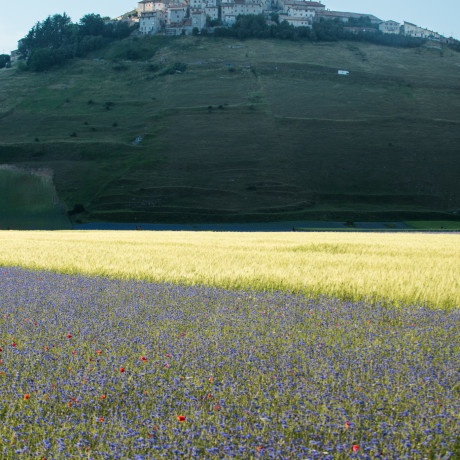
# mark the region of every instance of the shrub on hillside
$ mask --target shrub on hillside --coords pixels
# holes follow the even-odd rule
[[[187,68],[187,66],[185,63],[177,62],[163,70],[159,75],[163,76],[166,75],[171,75],[173,74],[185,72]]]
[[[152,64],[154,63],[147,65],[146,70],[150,72],[155,72],[159,71],[161,67],[157,64]]]
[[[65,61],[66,57],[65,51],[60,49],[55,50],[55,49],[42,48],[33,51],[31,55],[27,61],[27,67],[32,70],[38,72],[45,71],[57,65],[61,64]]]
[[[115,64],[112,68],[113,70],[118,72],[123,71],[124,71],[128,70],[128,66],[122,63],[117,63],[119,64]]]

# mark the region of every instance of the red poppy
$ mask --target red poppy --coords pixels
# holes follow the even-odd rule
[[[101,350],[97,350],[96,352],[97,354],[101,354],[103,352]]]
[[[357,445],[353,445],[352,450],[354,451],[352,452],[356,452],[361,449],[360,448],[358,445]]]
[[[101,395],[101,399],[106,399],[106,395]]]
[[[184,422],[186,419],[186,417],[181,415],[179,415],[178,418],[179,422]]]
[[[67,337],[68,339],[72,338],[72,335],[68,334]]]
[[[15,341],[14,343],[13,341],[12,346],[15,347],[16,345]]]
[[[142,355],[141,360],[145,362],[146,360],[147,362],[147,358],[143,356]]]
[[[123,373],[125,370],[122,366],[120,369],[120,373],[121,371]]]
[[[25,394],[24,396],[24,400],[28,400],[30,397],[30,395],[29,394]]]
[[[350,427],[350,423],[348,421],[345,423],[345,427],[348,428]]]

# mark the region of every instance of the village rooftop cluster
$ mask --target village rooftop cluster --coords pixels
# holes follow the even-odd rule
[[[200,31],[212,25],[231,26],[236,20],[239,15],[253,15],[264,14],[269,22],[273,19],[273,13],[278,14],[280,22],[285,21],[295,27],[305,27],[312,28],[314,22],[323,19],[338,19],[346,24],[352,19],[362,19],[369,18],[372,27],[350,27],[350,32],[374,32],[378,30],[387,34],[402,34],[410,37],[443,41],[449,41],[440,34],[431,30],[423,28],[409,22],[402,24],[392,20],[384,21],[371,14],[333,11],[327,9],[325,4],[320,2],[292,0],[143,0],[138,3],[138,12],[139,30],[142,35],[153,34],[161,32],[170,35],[191,34],[194,29]]]

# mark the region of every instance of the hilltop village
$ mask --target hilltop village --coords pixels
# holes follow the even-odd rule
[[[253,15],[264,14],[269,24],[276,14],[279,22],[285,21],[295,27],[305,27],[312,28],[314,22],[323,19],[337,19],[346,23],[351,22],[350,32],[375,32],[379,30],[387,34],[401,34],[416,38],[439,40],[444,38],[438,33],[418,26],[409,22],[402,24],[392,20],[384,21],[371,14],[331,11],[322,2],[295,0],[143,0],[138,3],[138,12],[139,32],[144,35],[162,32],[168,35],[190,34],[216,25],[227,26],[234,24],[239,15]],[[367,21],[370,27],[356,27],[356,21],[362,19]]]
[[[284,38],[287,32],[294,34],[297,27],[299,36],[308,37],[311,29],[315,32],[322,27],[321,22],[326,20],[325,27],[336,27],[329,21],[338,21],[344,37],[350,37],[350,34],[368,35],[370,41],[381,40],[376,34],[384,34],[388,43],[399,43],[410,38],[434,41],[453,47],[460,52],[460,41],[451,37],[447,38],[436,32],[406,21],[402,24],[393,20],[383,20],[371,14],[330,10],[320,1],[290,0],[141,0],[137,8],[114,19],[94,14],[89,14],[82,18],[80,24],[72,24],[67,16],[55,15],[36,25],[25,38],[18,42],[18,48],[9,55],[0,55],[0,68],[11,67],[17,60],[26,59],[29,67],[34,68],[35,62],[41,70],[60,64],[67,59],[102,47],[105,40],[125,38],[130,35],[148,35],[159,34],[175,36],[181,35],[217,33],[221,36],[230,36],[234,31],[239,38],[241,31],[237,27],[243,23],[237,19],[246,16],[247,22],[255,21],[258,27],[265,27],[270,33],[280,27]],[[80,28],[81,34],[67,33],[66,27]],[[73,44],[69,44],[69,36],[73,37]],[[68,21],[63,29],[61,21]],[[259,30],[254,37],[259,37]]]

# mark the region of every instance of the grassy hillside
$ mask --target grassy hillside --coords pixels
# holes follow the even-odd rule
[[[55,229],[70,228],[70,222],[67,215],[58,200],[54,189],[50,172],[46,170],[26,171],[12,167],[4,166],[0,168],[0,230],[9,228],[22,229],[34,228],[39,229]]]
[[[13,69],[0,71],[0,163],[30,168],[45,167],[52,170],[58,195],[70,211],[79,203],[86,211],[72,214],[73,221],[183,222],[312,219],[377,220],[453,220],[460,206],[460,83],[460,55],[449,50],[388,48],[362,43],[301,43],[260,40],[240,42],[229,39],[174,38],[150,37],[121,41],[89,58],[75,61],[63,68],[38,75]],[[177,61],[188,64],[185,72],[161,75]],[[351,71],[350,77],[337,76],[338,68]],[[134,48],[138,61],[124,60]],[[138,136],[144,139],[137,145],[131,144]]]

